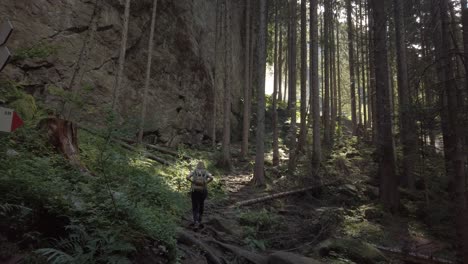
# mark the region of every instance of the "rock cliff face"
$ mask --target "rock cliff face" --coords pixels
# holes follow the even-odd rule
[[[70,118],[81,123],[92,123],[99,126],[105,125],[105,114],[112,100],[119,53],[124,6],[122,0],[2,0],[0,4],[0,21],[8,17],[16,29],[7,45],[16,57],[3,72],[1,78],[12,80],[24,86],[28,92],[61,112],[65,99],[72,89],[79,90],[79,97],[72,100],[82,102],[73,104]],[[221,51],[217,55],[218,61],[217,68],[218,82],[214,85],[215,48],[216,0],[158,0],[155,40],[149,95],[146,131],[152,131],[158,143],[174,146],[180,143],[198,144],[209,137],[213,118],[212,109],[215,104],[218,136],[221,132],[224,64]],[[123,82],[118,101],[119,116],[136,132],[134,124],[138,123],[142,98],[151,15],[152,0],[132,0],[126,61]],[[240,99],[243,80],[243,0],[232,0],[232,29],[232,61],[228,60],[232,67],[232,124],[234,128],[239,125]],[[223,39],[218,36],[218,49],[223,50]]]

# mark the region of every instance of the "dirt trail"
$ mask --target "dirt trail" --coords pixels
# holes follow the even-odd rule
[[[321,263],[312,259],[304,257],[300,254],[289,253],[286,251],[298,251],[298,245],[316,235],[316,225],[318,221],[311,221],[315,218],[319,219],[319,214],[314,208],[309,199],[299,199],[292,197],[264,202],[247,207],[238,208],[231,206],[239,202],[269,195],[279,191],[258,188],[251,184],[252,175],[240,169],[222,177],[221,181],[228,197],[220,201],[208,199],[205,205],[204,227],[196,231],[189,226],[191,219],[191,213],[185,217],[185,224],[179,236],[179,248],[184,256],[181,262],[185,264],[218,263],[256,263],[260,264],[275,263]],[[263,213],[275,218],[265,230],[258,226],[256,232],[259,237],[250,238],[251,234],[247,228],[241,223],[240,216],[248,212]],[[268,243],[268,247],[262,249],[262,244],[255,243]],[[273,258],[277,262],[271,262]]]
[[[223,186],[227,194],[227,198],[220,201],[213,201],[209,197],[205,204],[204,226],[198,230],[194,230],[188,225],[191,221],[191,216],[190,212],[185,218],[184,225],[179,241],[179,248],[185,256],[180,262],[185,264],[214,263],[218,261],[221,263],[247,263],[241,261],[239,254],[243,254],[248,255],[248,252],[242,252],[242,229],[238,224],[236,220],[239,215],[239,211],[233,208],[229,208],[229,205],[241,200],[250,199],[262,194],[251,185],[249,184],[253,176],[243,172],[234,172],[229,175],[223,176],[221,180]],[[265,256],[258,254],[258,258],[260,262],[266,260]],[[236,256],[231,250],[238,251]],[[233,248],[230,250],[226,248],[231,247]],[[199,242],[193,241],[195,238]],[[211,254],[215,255],[210,257]],[[253,253],[255,260],[255,254]]]
[[[451,263],[434,260],[424,260],[419,257],[432,256],[447,245],[427,237],[408,233],[408,219],[403,217],[389,218],[378,211],[363,209],[375,206],[378,202],[375,192],[376,187],[371,185],[366,166],[355,166],[360,168],[358,179],[349,177],[335,186],[324,188],[320,194],[310,192],[265,202],[246,207],[238,208],[230,206],[239,202],[260,197],[278,192],[278,190],[259,189],[250,184],[253,176],[245,171],[239,170],[223,177],[221,181],[227,195],[226,199],[218,200],[208,199],[205,206],[204,227],[197,231],[188,226],[191,221],[191,213],[187,214],[179,236],[179,247],[182,257],[179,263],[186,264],[225,263],[241,264],[248,263],[268,264],[276,253],[294,252],[298,255],[287,255],[282,262],[270,262],[274,263],[323,263],[308,258],[303,262],[302,256],[312,256],[319,242],[332,238],[344,238],[360,243],[368,241],[377,246],[382,245],[373,242],[366,228],[377,228],[383,230],[381,235],[392,237],[394,244],[387,249],[385,244],[380,248],[391,261],[383,263],[404,263],[409,257],[408,253],[392,253],[391,250],[404,251],[420,256],[411,259],[410,263]],[[277,222],[264,230],[260,228],[256,230],[255,242],[265,242],[265,248],[253,247],[246,239],[248,230],[240,221],[240,215],[249,212],[260,213],[265,211],[274,216]],[[351,256],[352,262],[345,263],[366,263]],[[330,261],[322,258],[324,264]],[[359,232],[351,236],[349,232]],[[349,256],[337,255],[347,259]],[[358,226],[361,230],[352,230]]]

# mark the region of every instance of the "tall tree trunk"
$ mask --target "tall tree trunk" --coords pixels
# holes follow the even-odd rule
[[[406,31],[403,14],[403,4],[402,0],[394,0],[395,12],[395,20],[396,42],[398,74],[398,84],[400,115],[400,135],[403,148],[402,173],[402,185],[410,189],[414,189],[415,185],[414,164],[417,159],[417,147],[416,126],[414,122],[414,117],[412,117],[412,96],[410,89],[408,78],[407,60],[406,39]]]
[[[307,133],[307,122],[306,124],[307,116],[307,15],[306,0],[301,0],[301,91],[300,114],[300,123],[301,121],[297,152],[304,152],[305,148]]]
[[[230,125],[231,109],[231,97],[230,80],[231,70],[230,66],[232,61],[231,56],[230,25],[230,10],[228,6],[229,0],[225,0],[224,7],[224,66],[225,70],[223,83],[224,87],[224,101],[223,124],[223,133],[222,156],[221,165],[229,170],[232,170],[231,155],[230,151],[231,129]]]
[[[465,72],[465,78],[468,78],[468,1],[466,0],[461,0],[462,14],[463,37],[464,56]],[[468,80],[465,80],[466,92],[467,94],[468,92]]]
[[[287,96],[289,93],[289,51],[289,42],[286,49],[285,62],[285,72],[284,77],[285,75],[284,82],[284,87],[283,98],[283,102],[287,102],[287,109],[289,110],[290,105],[289,104],[289,98],[287,98]],[[288,27],[287,34],[287,38],[289,38],[289,25]]]
[[[257,16],[253,15],[253,10],[257,10],[258,4],[258,3],[254,4],[251,1],[251,11],[250,36],[249,69],[250,69],[249,74],[249,85],[251,92],[250,92],[248,97],[249,101],[249,113],[251,116],[253,106],[252,102],[253,94],[256,89],[254,89],[254,79],[256,79],[255,73],[255,65],[254,60],[255,54],[254,54],[256,47],[257,43],[257,39],[256,35],[257,33],[255,30],[257,23]]]
[[[361,36],[359,45],[361,48],[361,72],[362,78],[362,93],[361,97],[362,101],[363,121],[363,127],[364,129],[367,125],[367,111],[366,102],[367,104],[366,95],[366,74],[365,67],[366,63],[365,58],[365,48],[366,36],[365,31],[363,25],[364,16],[363,11],[363,3],[364,2],[360,1],[359,13],[360,19],[360,28]]]
[[[310,91],[312,95],[311,107],[312,111],[313,119],[313,137],[312,160],[313,167],[317,167],[320,163],[322,154],[321,153],[320,126],[321,121],[320,118],[320,98],[319,71],[318,66],[319,66],[318,23],[318,15],[317,11],[318,7],[318,0],[311,0],[310,7],[310,61],[311,65],[310,74]]]
[[[434,92],[432,88],[431,83],[430,77],[426,75],[423,79],[424,87],[424,92],[425,106],[432,108],[434,103]],[[427,34],[424,29],[421,30],[422,48],[422,54],[425,65],[428,65],[432,63],[432,57],[429,51],[430,49],[430,45],[428,40]],[[434,151],[435,147],[435,131],[434,126],[436,122],[434,116],[432,117],[426,117],[425,125],[427,130],[427,132],[429,139],[429,144]],[[424,28],[429,27],[426,25],[424,25]]]
[[[371,4],[373,3],[368,4],[368,9],[369,17],[368,15],[369,31],[369,63],[370,85],[370,89],[369,93],[370,97],[370,103],[372,111],[372,139],[375,145],[379,144],[378,143],[378,127],[377,111],[376,88],[376,81],[375,62],[376,64],[375,57],[375,50],[374,41],[375,35],[373,30],[375,26]]]
[[[148,91],[151,77],[151,73],[152,55],[154,47],[153,47],[156,16],[157,6],[158,0],[153,0],[153,8],[151,24],[150,33],[150,37],[148,47],[148,52],[146,72],[145,84],[144,88],[142,109],[138,135],[138,143],[141,144],[143,140],[143,136],[147,107],[147,103]]]
[[[361,131],[363,121],[362,118],[362,93],[361,70],[361,66],[362,62],[360,56],[360,50],[361,32],[362,34],[359,24],[361,20],[360,18],[361,6],[361,0],[357,1],[356,1],[359,9],[356,15],[355,28],[355,40],[356,48],[355,53],[356,57],[355,71],[357,82],[356,93],[357,91],[357,112],[358,131]]]
[[[325,41],[324,36],[324,28],[325,30],[324,23],[324,18],[325,12],[322,11],[321,16],[322,19],[320,25],[320,38],[319,42],[320,52],[320,58],[319,56],[320,62],[320,94],[319,96],[321,100],[320,106],[321,104],[321,125],[323,122],[323,108],[325,104],[324,98],[325,92],[324,93],[325,75],[325,55],[323,46]]]
[[[242,141],[241,148],[241,153],[240,158],[244,159],[248,156],[249,142],[250,118],[250,108],[251,104],[250,100],[251,92],[249,76],[251,69],[249,68],[250,56],[250,21],[250,12],[251,8],[250,4],[250,0],[246,0],[245,25],[246,32],[245,43],[245,54],[244,77],[244,82],[245,80],[244,89],[243,119]]]
[[[444,148],[446,159],[446,167],[447,173],[453,184],[454,197],[453,204],[454,214],[456,217],[456,224],[458,247],[458,258],[463,263],[468,263],[468,229],[466,222],[468,215],[466,198],[466,183],[465,166],[466,160],[464,127],[465,119],[464,107],[465,99],[462,92],[456,86],[455,80],[453,75],[455,72],[453,65],[453,58],[449,51],[450,43],[448,11],[449,0],[439,0],[439,13],[441,25],[441,45],[438,45],[440,58],[440,68],[444,70],[441,74],[443,85],[441,92],[442,112],[441,114],[443,125],[444,140]]]
[[[398,210],[399,204],[398,181],[395,172],[395,152],[392,131],[392,125],[391,112],[389,82],[388,78],[389,74],[387,51],[387,20],[385,10],[384,0],[371,0],[372,6],[372,11],[374,19],[374,44],[376,83],[377,107],[377,116],[379,129],[378,138],[379,167],[380,187],[380,199],[387,210],[394,211]]]
[[[334,14],[332,16],[330,25],[331,45],[331,78],[332,82],[331,87],[331,117],[330,128],[331,126],[330,133],[331,145],[333,145],[336,126],[337,110],[337,87],[336,56],[336,51],[337,47],[336,47],[334,30],[335,28],[334,23],[339,23]],[[333,10],[337,7],[334,4],[332,10]]]
[[[337,21],[336,29],[337,47],[337,74],[338,80],[337,84],[338,94],[337,93],[338,101],[338,106],[337,104],[338,110],[338,125],[340,133],[341,133],[342,129],[341,124],[341,120],[343,115],[342,108],[341,84],[341,63],[340,49],[341,51],[340,40],[341,36],[340,31],[340,23],[341,22]]]
[[[330,120],[330,68],[331,65],[330,60],[331,56],[330,47],[330,29],[331,9],[330,2],[326,0],[325,5],[324,28],[324,90],[324,98],[323,113],[324,135],[324,145],[329,148],[331,143],[331,139],[330,137],[331,133]]]
[[[121,46],[119,58],[118,70],[115,84],[113,93],[112,106],[112,110],[118,114],[118,106],[119,100],[120,90],[122,83],[123,74],[125,63],[126,51],[128,35],[128,29],[130,14],[130,0],[126,0],[125,5],[124,17],[123,22],[123,28],[122,33]]]
[[[293,34],[292,35],[291,20],[291,14],[289,14],[288,27],[288,74],[288,85],[287,104],[287,109],[290,114],[291,108],[291,79],[290,81],[292,71],[291,68],[291,57],[292,59],[291,48],[292,50],[291,43],[292,43],[291,38]],[[289,7],[289,13],[291,13],[291,7]],[[290,3],[287,5],[291,5],[291,3]],[[287,1],[292,1],[290,0],[289,0]]]
[[[221,24],[219,23],[220,17],[219,4],[219,0],[216,0],[216,7],[215,32],[214,59],[213,82],[213,99],[212,111],[211,130],[211,134],[212,148],[216,150],[216,132],[217,104],[217,99],[216,88],[218,84],[218,73],[217,69],[218,63],[218,36],[220,31]]]
[[[290,110],[291,124],[289,134],[289,158],[288,167],[289,171],[293,172],[295,168],[296,162],[296,142],[297,138],[296,131],[296,36],[297,32],[296,27],[296,0],[289,0],[290,10],[290,19],[289,23],[290,25],[289,48],[290,52],[289,57],[289,80]]]
[[[273,128],[273,166],[278,166],[279,164],[278,129],[278,115],[277,108],[278,80],[278,76],[281,74],[279,70],[278,59],[278,30],[279,25],[278,16],[278,6],[276,2],[274,5],[275,11],[275,15],[274,46],[274,85],[272,105],[272,112],[273,118],[272,122]]]
[[[258,98],[256,143],[256,155],[254,173],[254,181],[256,185],[265,185],[264,168],[264,144],[265,136],[264,138],[265,130],[265,109],[266,105],[265,100],[265,84],[266,62],[267,26],[267,0],[260,0],[260,6],[259,10],[260,19],[258,37],[258,52],[259,56],[258,65],[258,81],[259,79],[257,96]]]
[[[283,30],[282,26],[279,26],[279,48],[278,54],[279,52],[278,63],[279,63],[278,68],[278,93],[277,100],[280,101],[282,100],[282,82],[283,64],[284,60],[283,59]]]
[[[357,126],[356,105],[355,72],[354,65],[355,61],[354,56],[354,45],[353,30],[352,13],[352,9],[351,0],[346,0],[347,8],[347,13],[348,35],[348,48],[349,58],[350,84],[351,106],[351,114],[353,126],[353,133],[355,133]]]

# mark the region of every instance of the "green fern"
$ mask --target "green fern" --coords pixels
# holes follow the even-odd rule
[[[46,248],[42,249],[36,250],[36,253],[40,254],[46,257],[47,257],[47,261],[52,264],[69,264],[74,263],[74,257],[60,250],[52,248]]]
[[[91,264],[96,263],[107,263],[111,264],[115,263],[122,264],[131,263],[129,259],[126,256],[131,253],[137,251],[135,247],[129,243],[124,241],[122,237],[120,237],[119,231],[103,230],[98,230],[90,234],[86,231],[84,227],[80,225],[70,225],[65,228],[71,232],[67,239],[56,240],[54,244],[54,248],[45,248],[37,250],[36,252],[46,257],[50,263],[55,264],[87,263]]]
[[[0,215],[5,215],[10,214],[13,212],[17,211],[21,212],[22,215],[25,215],[32,211],[33,210],[29,208],[24,206],[14,204],[4,203],[5,204],[0,204]]]

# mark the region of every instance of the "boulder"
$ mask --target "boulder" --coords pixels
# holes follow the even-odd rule
[[[15,157],[20,155],[18,152],[12,149],[7,149],[6,154],[8,157]]]
[[[370,244],[351,239],[334,238],[326,240],[318,245],[315,249],[315,253],[322,257],[329,256],[331,252],[336,252],[357,263],[366,264],[372,264],[386,261],[385,257],[380,251]]]
[[[323,263],[314,259],[291,253],[287,252],[278,252],[271,254],[268,258],[267,264],[320,264]]]

